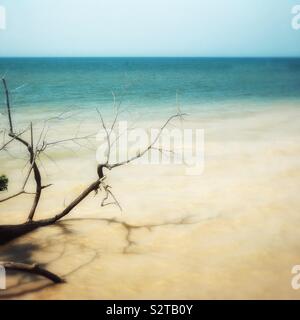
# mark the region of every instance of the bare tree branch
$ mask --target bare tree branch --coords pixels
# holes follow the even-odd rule
[[[163,131],[166,127],[172,120],[176,118],[180,118],[184,115],[186,115],[187,114],[178,113],[168,118],[167,120],[160,129],[155,139],[150,143],[148,147],[147,147],[141,152],[140,152],[135,156],[131,157],[131,158],[121,162],[110,165],[108,164],[104,166],[110,170],[116,167],[117,167],[128,164],[133,161],[144,156],[149,150],[151,150],[159,139]]]
[[[8,116],[10,132],[13,132],[13,127],[11,115],[10,106],[10,102],[9,93],[7,85],[5,78],[2,78],[2,80],[4,88],[6,100],[6,104],[8,112]]]
[[[101,113],[99,109],[97,109],[97,111],[99,115],[101,120],[102,126],[106,134],[108,148],[106,164],[108,164],[110,156],[111,145],[110,138],[110,133],[108,131],[104,121]]]
[[[64,281],[63,279],[51,272],[43,268],[36,264],[28,264],[12,262],[0,262],[0,263],[4,268],[8,270],[19,271],[32,274],[38,275],[46,278],[50,280],[55,283],[63,283]]]
[[[4,143],[0,148],[0,151],[5,150],[7,146],[15,140],[15,138],[10,139],[9,141],[5,142]],[[26,128],[25,130],[24,130],[18,134],[17,135],[18,137],[24,134],[27,130]]]
[[[36,184],[36,191],[34,201],[28,216],[28,221],[32,221],[33,218],[40,199],[42,188],[41,175],[38,167],[35,160],[35,153],[32,145],[15,133],[14,131],[11,113],[10,101],[8,88],[7,85],[6,80],[3,78],[2,80],[5,91],[6,99],[6,104],[9,122],[9,127],[10,129],[9,136],[13,138],[18,141],[26,147],[28,151],[33,172],[34,172],[34,176]],[[32,125],[31,127],[31,137],[32,135]]]
[[[116,98],[113,92],[114,107],[117,111],[109,131],[100,111],[97,109],[106,137],[108,148],[107,158],[105,162],[97,166],[98,178],[87,187],[60,212],[54,216],[46,219],[35,220],[34,217],[41,198],[42,191],[51,185],[42,185],[42,178],[39,167],[40,156],[49,146],[62,145],[67,142],[72,142],[80,145],[79,141],[84,140],[88,140],[96,135],[79,136],[77,132],[75,137],[48,142],[46,140],[48,129],[45,131],[46,121],[37,140],[34,137],[34,125],[30,122],[30,137],[28,142],[22,135],[25,131],[18,134],[15,132],[11,108],[9,92],[5,78],[2,78],[3,85],[6,98],[6,105],[9,127],[8,135],[11,139],[4,143],[0,150],[4,150],[11,142],[16,141],[23,145],[27,150],[29,157],[29,168],[20,191],[4,199],[0,200],[0,203],[14,198],[24,194],[30,194],[34,195],[32,206],[26,222],[18,225],[0,225],[0,244],[6,243],[16,238],[33,231],[39,228],[54,224],[66,216],[93,192],[97,193],[103,186],[104,196],[100,206],[105,206],[115,204],[122,210],[121,206],[117,199],[111,190],[111,186],[105,183],[104,169],[112,170],[112,169],[129,163],[144,156],[150,149],[157,149],[155,145],[166,127],[172,120],[178,118],[182,119],[183,114],[178,108],[178,113],[168,118],[166,122],[163,124],[154,140],[143,150],[134,156],[124,161],[112,164],[109,163],[112,144],[111,140],[111,136],[120,115],[120,103],[116,108]],[[36,274],[46,277],[56,283],[64,281],[54,274],[36,265],[30,265],[11,262],[3,262],[2,264],[8,269]],[[31,193],[24,191],[33,172],[35,183],[35,192]],[[128,233],[126,238],[130,247],[132,242],[130,238],[131,229],[136,229],[142,227],[127,224],[122,222]],[[54,119],[65,119],[63,113]],[[145,226],[150,230],[154,225]],[[110,222],[118,223],[114,219]],[[162,152],[162,148],[158,149]]]
[[[111,186],[104,183],[104,180],[102,183],[104,191],[105,191],[105,195],[103,199],[102,200],[101,205],[102,207],[110,205],[117,205],[122,212],[122,208],[119,202],[110,189],[111,189]],[[110,195],[112,197],[114,201],[112,202],[106,202],[109,198]]]
[[[91,134],[87,135],[78,137],[74,137],[60,140],[56,141],[48,142],[44,141],[42,148],[39,150],[44,151],[47,147],[51,146],[67,142],[75,142],[81,140],[85,140],[90,138],[95,137],[95,134]]]

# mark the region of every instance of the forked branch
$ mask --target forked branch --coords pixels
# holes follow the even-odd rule
[[[41,195],[43,187],[42,186],[41,176],[40,171],[36,162],[36,155],[34,150],[33,141],[33,136],[32,123],[30,128],[31,132],[31,144],[24,139],[20,135],[15,133],[14,130],[12,119],[10,100],[9,93],[7,85],[5,78],[2,78],[6,99],[6,105],[9,123],[9,136],[22,144],[26,147],[29,154],[30,163],[31,167],[29,174],[30,176],[31,170],[33,170],[35,182],[36,182],[36,190],[34,200],[28,216],[28,221],[32,221],[38,205]],[[14,196],[16,196],[24,193],[23,189],[22,191]]]

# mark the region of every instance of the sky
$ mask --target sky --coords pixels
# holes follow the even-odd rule
[[[206,56],[218,57],[283,56],[300,56],[300,30],[292,30],[291,23],[293,16],[291,12],[294,5],[300,4],[300,0],[0,0],[0,6],[5,7],[6,17],[6,30],[0,30],[0,56],[138,56]]]

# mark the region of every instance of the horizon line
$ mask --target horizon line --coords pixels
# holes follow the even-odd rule
[[[268,59],[272,58],[273,59],[295,58],[300,58],[300,54],[299,56],[290,55],[292,56],[125,56],[127,55],[121,56],[86,56],[82,55],[84,56],[0,56],[0,59],[7,59],[12,58],[16,59],[18,58],[22,59],[31,58],[54,58],[52,59],[61,58],[136,58],[170,58],[185,58],[190,59],[188,58],[217,59],[264,59],[262,58]]]

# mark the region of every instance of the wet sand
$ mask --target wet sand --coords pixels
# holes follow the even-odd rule
[[[300,198],[298,194],[300,187],[300,109],[296,106],[282,106],[265,110],[223,115],[212,114],[193,116],[186,125],[205,129],[205,169],[201,176],[186,176],[184,166],[163,165],[149,166],[128,165],[109,172],[107,179],[123,208],[122,212],[115,206],[101,207],[101,195],[91,196],[80,205],[58,225],[41,229],[0,248],[0,260],[43,263],[50,270],[64,277],[67,282],[61,285],[52,285],[45,280],[30,276],[10,275],[8,279],[8,290],[0,292],[2,298],[27,299],[245,299],[300,299],[300,292],[291,289],[292,266],[300,263]],[[43,159],[45,183],[55,183],[52,187],[46,190],[36,217],[48,217],[58,212],[95,178],[95,154],[91,151],[78,149],[74,154],[66,150],[54,150],[55,163],[48,159]],[[31,203],[29,194],[0,205],[0,224],[24,222]],[[11,179],[10,192],[17,190],[25,171],[20,166],[25,161],[13,159],[7,154],[1,161],[1,170]],[[58,130],[53,135],[60,135]]]

